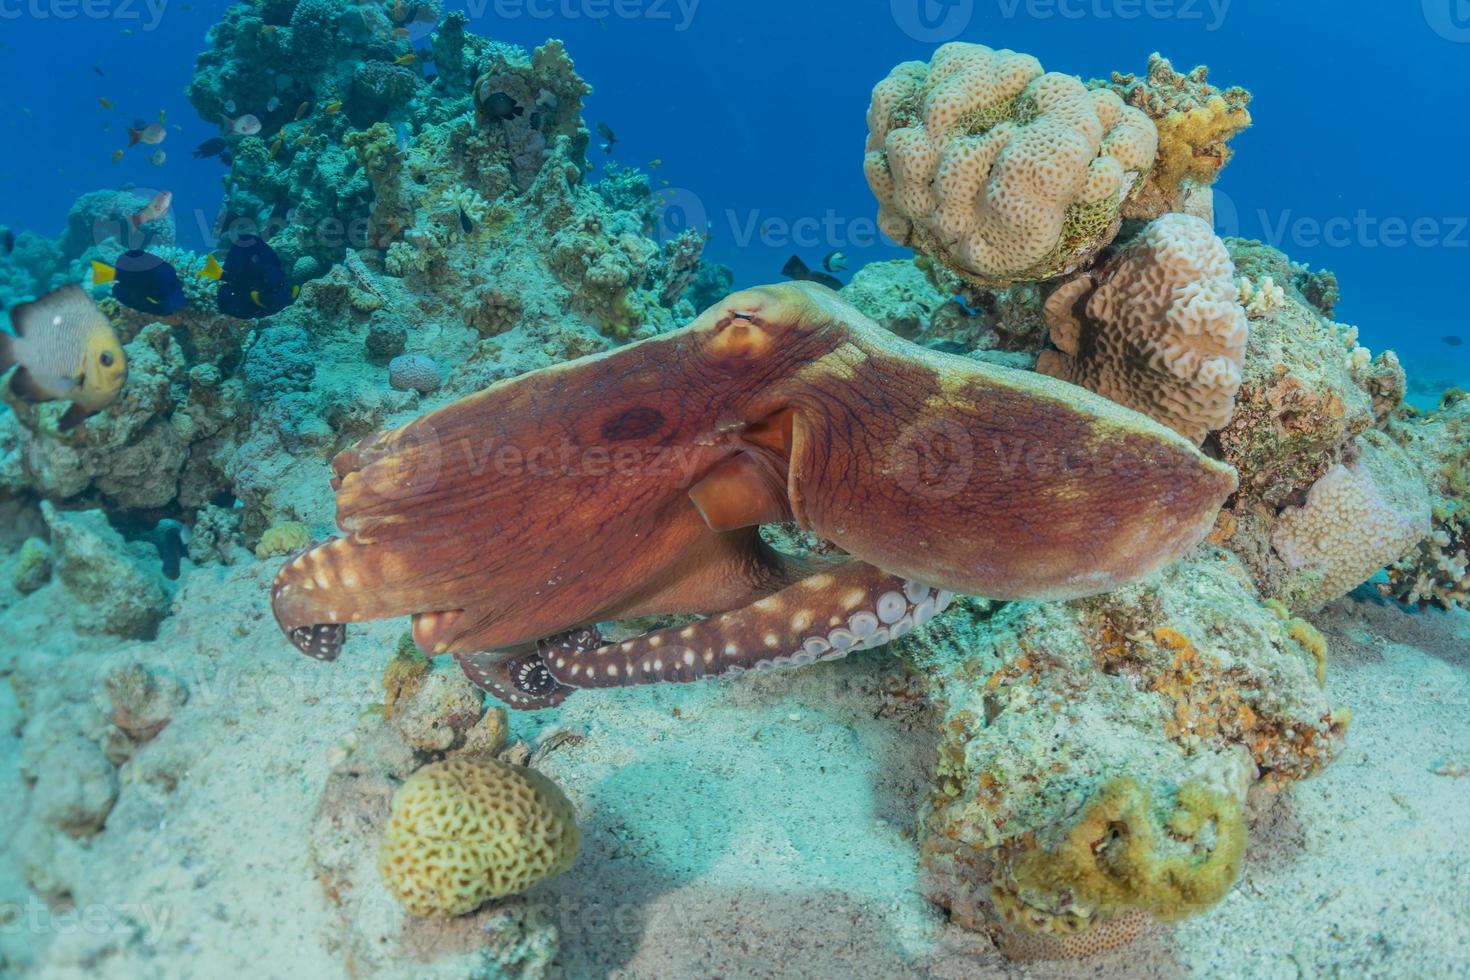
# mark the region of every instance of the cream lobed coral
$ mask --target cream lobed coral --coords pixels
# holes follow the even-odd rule
[[[1156,219],[1122,251],[1059,287],[1046,301],[1045,314],[1057,351],[1042,352],[1037,370],[1079,385],[1147,414],[1197,443],[1230,420],[1242,376],[1248,332],[1246,316],[1239,304],[1232,262],[1224,244],[1201,218],[1175,213]]]
[[[1358,438],[1360,454],[1357,460],[1335,465],[1312,485],[1302,506],[1285,509],[1279,517],[1272,534],[1272,546],[1291,570],[1309,573],[1291,585],[1291,595],[1282,597],[1295,609],[1310,610],[1343,595],[1407,553],[1431,533],[1430,501],[1423,477],[1412,461],[1383,433],[1371,431]]]
[[[879,225],[887,235],[939,260],[970,281],[987,286],[1042,279],[1078,268],[1117,234],[1120,208],[1140,177],[1153,166],[1157,145],[1156,127],[1141,110],[1126,106],[1112,91],[1089,91],[1076,77],[1045,72],[1035,57],[956,41],[939,48],[929,63],[903,62],[872,90],[864,172],[879,203]]]
[[[380,869],[386,888],[412,914],[424,917],[445,917],[469,913],[488,900],[513,894],[569,867],[578,851],[579,835],[570,803],[554,783],[535,770],[487,759],[477,760],[459,758],[431,764],[413,773],[394,794],[391,815],[381,846]]]

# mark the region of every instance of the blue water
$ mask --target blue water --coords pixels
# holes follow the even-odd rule
[[[812,264],[834,248],[861,262],[908,254],[879,240],[860,164],[869,89],[900,60],[927,58],[937,43],[954,38],[1033,53],[1046,68],[1091,77],[1144,69],[1150,51],[1161,50],[1182,70],[1206,62],[1216,83],[1250,87],[1255,127],[1234,140],[1237,155],[1220,180],[1219,230],[1263,239],[1302,261],[1337,272],[1344,288],[1338,319],[1359,325],[1367,346],[1397,348],[1413,375],[1470,382],[1470,347],[1450,348],[1440,337],[1468,333],[1459,283],[1470,269],[1470,186],[1464,176],[1470,136],[1463,92],[1470,75],[1470,5],[1461,0],[1426,0],[1388,5],[1243,0],[822,0],[739,2],[725,0],[455,0],[471,17],[470,31],[529,47],[560,36],[596,92],[586,105],[587,122],[606,121],[620,137],[611,159],[638,166],[660,158],[654,181],[666,180],[676,226],[689,215],[710,223],[709,257],[734,267],[739,284],[776,280],[787,255],[798,251]],[[218,130],[193,112],[182,93],[222,4],[173,0],[0,0],[0,224],[55,235],[71,202],[84,191],[133,184],[173,189],[183,242],[199,248],[220,206],[222,168],[216,160],[191,160],[189,150]],[[154,119],[162,109],[169,119],[168,162],[156,169],[138,147],[111,164],[133,118]]]

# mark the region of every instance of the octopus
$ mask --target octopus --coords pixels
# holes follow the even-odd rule
[[[1047,377],[920,347],[889,333],[821,284],[795,282],[737,292],[677,331],[504,381],[339,452],[332,463],[339,535],[290,558],[273,581],[272,606],[278,623],[295,648],[322,661],[337,659],[351,622],[409,615],[415,643],[429,655],[452,655],[475,684],[517,709],[553,707],[575,689],[675,682],[800,665],[882,645],[922,627],[961,593],[999,600],[1059,600],[1100,593],[1145,576],[1180,557],[1204,538],[1237,480],[1234,472],[1164,426],[1082,389]],[[839,559],[798,558],[776,551],[760,534],[761,525],[790,522],[832,544]],[[686,621],[617,642],[604,639],[600,624],[657,615]]]

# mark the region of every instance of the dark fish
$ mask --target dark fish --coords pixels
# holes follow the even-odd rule
[[[598,132],[605,141],[603,148],[605,153],[611,153],[612,149],[618,141],[615,132],[604,122],[597,122],[596,127]]]
[[[91,68],[94,73],[100,77],[106,77],[105,74],[100,66],[96,64],[92,64]]]
[[[167,316],[184,307],[188,303],[175,268],[161,258],[141,250],[130,250],[121,254],[114,267],[98,261],[92,263],[94,283],[113,283],[112,296],[130,309],[157,316]]]
[[[154,545],[161,559],[163,573],[169,580],[178,580],[181,569],[181,561],[187,551],[183,527],[177,520],[164,519],[150,532],[146,535],[147,540]]]
[[[459,218],[461,227],[464,233],[468,234],[472,232],[474,227],[472,221],[461,206],[459,209]]]
[[[955,354],[964,354],[968,353],[969,348],[958,342],[951,340],[940,340],[927,345],[928,348],[939,352]]]
[[[9,256],[14,250],[15,239],[13,231],[7,227],[2,234],[0,232],[0,251]]]
[[[207,140],[200,144],[193,152],[193,158],[198,159],[220,155],[228,149],[229,144],[224,138],[216,137]]]
[[[844,284],[834,276],[824,272],[811,270],[798,256],[792,255],[782,268],[782,274],[791,279],[818,283],[834,290],[840,290]]]
[[[211,262],[201,275],[218,279],[217,304],[223,313],[241,319],[253,319],[278,313],[293,302],[300,290],[287,282],[279,257],[263,239],[248,234],[237,239],[231,247],[223,265]]]
[[[1446,345],[1453,347],[1458,347],[1463,346],[1464,341],[1463,338],[1457,335],[1448,335],[1441,338]]]
[[[502,121],[521,116],[524,111],[514,98],[503,92],[495,92],[483,101],[482,105],[488,118],[498,121]]]
[[[233,151],[228,147],[219,153],[219,158],[224,165],[228,166],[232,166],[233,162]]]

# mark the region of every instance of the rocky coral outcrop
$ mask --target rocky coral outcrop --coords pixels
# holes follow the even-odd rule
[[[1431,506],[1432,526],[1430,532],[1388,570],[1388,581],[1381,589],[1403,602],[1423,606],[1470,608],[1470,395],[1457,389],[1445,393],[1436,411],[1424,414],[1408,413],[1388,430],[1427,477]]]
[[[155,551],[149,544],[128,544],[110,524],[102,511],[61,512],[45,501],[41,507],[51,534],[56,579],[75,596],[75,624],[78,631],[130,638],[151,638],[170,607],[170,594]]]
[[[1328,703],[1317,682],[1318,652],[1301,639],[1309,636],[1259,601],[1244,566],[1223,551],[1207,547],[1144,583],[1100,597],[1063,604],[1013,603],[992,612],[970,604],[900,647],[929,680],[943,716],[937,780],[921,823],[925,890],[963,925],[996,930],[1012,952],[1052,957],[1094,952],[1132,940],[1144,918],[1173,919],[1208,906],[1227,892],[1240,866],[1247,816],[1260,811],[1278,789],[1320,770],[1340,749],[1347,718]]]

